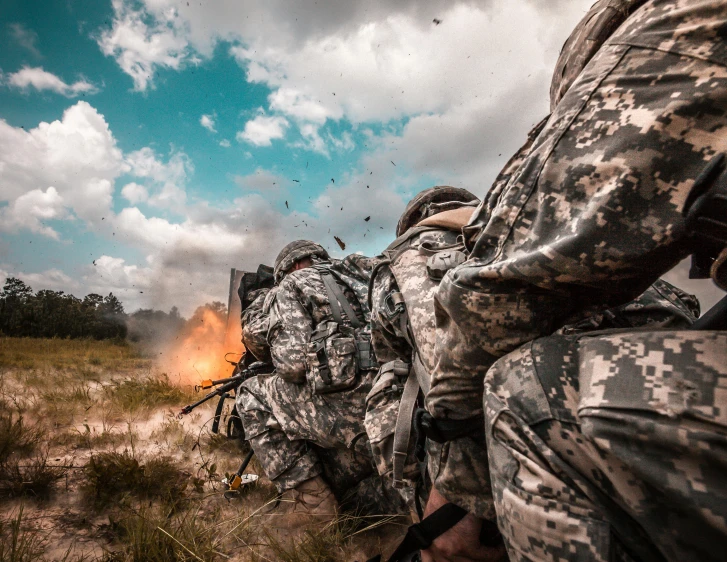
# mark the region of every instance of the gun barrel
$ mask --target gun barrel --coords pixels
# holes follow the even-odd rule
[[[233,377],[230,381],[220,386],[212,392],[195,402],[182,408],[180,412],[180,416],[189,414],[192,410],[211,399],[217,396],[219,396],[234,388],[245,379],[238,377]]]
[[[216,386],[222,384],[223,384],[240,379],[240,374],[235,376],[217,380],[212,380],[211,382],[212,386]]]
[[[179,417],[189,414],[195,408],[216,396],[220,396],[231,390],[236,389],[241,383],[255,375],[268,373],[272,370],[272,366],[259,362],[254,364],[250,367],[240,371],[237,375],[225,379],[221,379],[214,381],[209,381],[213,386],[217,386],[217,388],[193,404],[188,405],[181,409]]]

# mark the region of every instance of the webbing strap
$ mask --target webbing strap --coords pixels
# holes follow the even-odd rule
[[[418,352],[415,353],[412,367],[421,389],[425,396],[429,394],[431,382],[431,377],[423,363]]]
[[[342,314],[340,305],[338,300],[333,292],[329,286],[329,283],[330,277],[326,275],[322,274],[321,275],[331,308],[333,318],[336,323],[341,324],[342,322]]]
[[[412,425],[412,419],[419,391],[419,384],[416,376],[410,371],[409,375],[406,381],[400,402],[396,424],[395,428],[393,450],[393,484],[394,488],[400,488],[404,487],[404,470],[406,463]]]
[[[457,524],[468,513],[464,509],[452,503],[447,503],[428,516],[419,523],[410,526],[404,538],[387,562],[401,562],[409,555],[417,551],[427,549],[434,540]]]
[[[326,271],[321,271],[320,274],[327,292],[331,306],[334,319],[337,323],[342,323],[341,309],[347,317],[354,328],[360,328],[362,325],[350,303],[338,284],[330,273]]]

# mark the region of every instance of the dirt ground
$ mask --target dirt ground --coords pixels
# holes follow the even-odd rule
[[[41,560],[126,562],[149,561],[334,561],[365,561],[379,552],[390,553],[409,521],[397,517],[365,518],[346,513],[336,523],[292,532],[275,525],[275,516],[265,513],[274,506],[275,490],[253,458],[247,472],[261,475],[258,481],[230,500],[225,498],[222,479],[237,471],[247,445],[210,432],[215,400],[180,419],[177,415],[181,407],[200,398],[176,373],[163,373],[156,362],[124,342],[0,338],[0,562]],[[210,374],[215,378],[229,376],[228,372]]]

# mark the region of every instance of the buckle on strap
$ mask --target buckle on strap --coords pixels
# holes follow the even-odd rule
[[[401,466],[403,468],[406,462],[407,452],[395,451],[393,453],[393,464]],[[397,472],[404,472],[395,470],[393,472],[393,481],[392,486],[396,489],[401,489],[405,487],[406,483],[403,478],[398,478]]]
[[[380,372],[393,372],[397,376],[408,376],[410,369],[410,365],[404,361],[398,359],[385,363],[380,367]]]
[[[390,293],[385,297],[384,301],[385,311],[388,317],[390,318],[405,311],[405,302],[403,296],[401,292],[396,291]]]

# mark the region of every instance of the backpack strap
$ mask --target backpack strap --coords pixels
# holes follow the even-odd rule
[[[430,231],[441,230],[441,228],[436,226],[416,226],[409,229],[395,240],[384,250],[383,254],[388,260],[393,261],[402,253],[408,249],[410,240],[421,233]]]
[[[341,311],[345,314],[354,329],[362,328],[362,324],[355,312],[348,299],[330,272],[326,269],[320,268],[319,271],[326,290],[329,301],[331,305],[332,313],[334,319],[338,324],[342,323],[342,316]]]
[[[393,448],[393,486],[398,489],[404,487],[404,470],[406,463],[411,432],[413,415],[417,404],[417,399],[420,388],[417,378],[412,369],[409,372],[404,388],[400,402],[395,428]]]
[[[387,562],[399,562],[405,560],[407,556],[421,550],[429,548],[435,539],[450,529],[465,517],[467,511],[453,503],[447,503],[438,509],[420,522],[409,527],[404,538]]]

